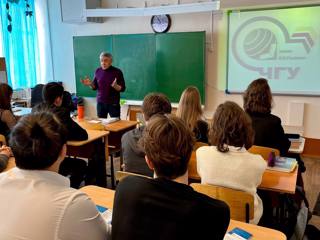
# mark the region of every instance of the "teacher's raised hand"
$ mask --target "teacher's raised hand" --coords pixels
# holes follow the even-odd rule
[[[85,76],[85,78],[81,79],[80,77],[80,82],[86,86],[91,86],[92,84],[92,82],[89,77]]]

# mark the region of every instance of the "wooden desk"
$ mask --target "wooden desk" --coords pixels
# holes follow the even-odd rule
[[[121,167],[123,163],[121,151],[121,138],[123,134],[130,130],[135,129],[137,125],[137,121],[135,121],[121,120],[104,125],[101,123],[93,123],[86,120],[75,120],[81,127],[87,130],[91,129],[100,130],[105,130],[109,131],[108,140],[108,145],[110,149],[113,152],[120,152],[120,169],[122,169]],[[111,181],[112,187],[115,187],[114,176],[114,172],[113,155],[111,154],[110,170],[111,174]],[[108,156],[106,153],[106,159],[108,159],[109,154]]]
[[[290,147],[288,151],[291,153],[296,153],[300,154],[303,153],[305,142],[305,138],[301,137],[298,139],[289,139],[291,143]]]
[[[87,130],[88,135],[88,139],[83,141],[67,141],[67,155],[69,156],[80,157],[89,159],[96,162],[89,162],[89,166],[92,166],[93,172],[89,172],[95,176],[96,182],[99,186],[106,187],[106,159],[108,159],[108,139],[107,137],[109,133],[108,131],[92,130]],[[93,158],[97,152],[101,152],[103,159],[97,157]]]
[[[104,137],[108,135],[109,133],[108,131],[90,130],[86,130],[88,134],[88,138],[87,140],[79,141],[68,141],[67,143],[68,147],[74,146],[75,147],[83,146],[96,140]]]
[[[266,170],[263,175],[261,184],[259,185],[259,189],[261,189],[276,192],[293,194],[295,193],[297,177],[298,172],[298,168],[296,167],[294,171],[290,173],[276,171]]]
[[[121,139],[122,135],[126,133],[126,132],[136,128],[137,124],[137,121],[120,120],[106,125],[105,126],[105,130],[109,131],[110,133],[108,138],[110,147],[111,146],[114,146],[114,148],[121,149]]]
[[[100,187],[92,185],[88,185],[88,186],[83,187],[79,190],[85,193],[91,198],[93,202],[97,205],[103,206],[112,209],[113,207],[113,203],[115,192],[116,191],[105,188]]]
[[[262,227],[255,225],[245,223],[233,220],[230,220],[230,225],[229,223],[228,231],[232,230],[233,228],[238,227],[243,229],[249,232],[253,235],[251,239],[254,240],[285,240],[286,236],[282,233],[276,230],[271,229]],[[80,191],[82,191],[88,195],[92,200],[95,204],[103,206],[109,208],[113,209],[113,202],[115,191],[95,186],[86,186],[80,189]]]
[[[85,120],[75,120],[81,127],[87,130],[105,130],[110,132],[108,137],[109,145],[119,148],[121,147],[121,138],[124,133],[133,129],[137,127],[137,121],[120,120],[106,125],[104,125],[100,123],[90,123],[89,121]]]

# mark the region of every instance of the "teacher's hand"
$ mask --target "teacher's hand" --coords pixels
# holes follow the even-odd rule
[[[91,86],[92,85],[92,81],[90,80],[91,79],[86,76],[84,79],[80,79],[81,83],[85,85],[86,86]]]
[[[121,91],[121,86],[117,84],[117,78],[115,78],[111,85],[115,90],[120,91]]]

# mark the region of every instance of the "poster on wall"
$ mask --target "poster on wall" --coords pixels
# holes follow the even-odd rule
[[[251,81],[258,78],[267,78],[274,93],[285,94],[310,95],[320,95],[320,6],[310,6],[308,7],[301,7],[281,9],[238,11],[229,12],[228,53],[227,87],[226,91],[230,93],[236,93],[243,92]]]

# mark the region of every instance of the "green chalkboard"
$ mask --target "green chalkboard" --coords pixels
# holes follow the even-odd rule
[[[80,78],[87,76],[93,77],[94,71],[99,65],[99,54],[103,51],[111,52],[113,55],[113,65],[120,68],[123,72],[127,88],[125,92],[121,94],[121,97],[128,100],[142,100],[147,93],[152,92],[162,92],[168,96],[172,102],[178,102],[182,92],[187,86],[192,85],[197,86],[201,94],[203,104],[205,97],[205,32],[188,32],[184,33],[148,34],[130,34],[118,35],[74,37],[73,41],[74,45],[74,51],[76,84],[77,94],[80,96],[92,97],[96,95],[90,88],[83,86],[80,82]]]

